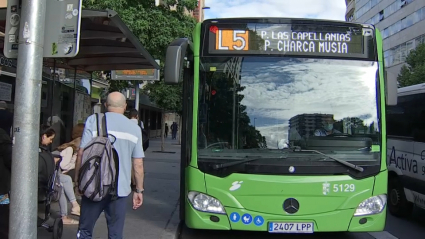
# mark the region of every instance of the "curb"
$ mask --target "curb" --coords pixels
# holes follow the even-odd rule
[[[175,209],[174,209],[170,219],[167,223],[165,227],[164,231],[162,234],[161,239],[178,239],[180,235],[181,227],[179,216],[180,200],[178,200],[176,205]]]

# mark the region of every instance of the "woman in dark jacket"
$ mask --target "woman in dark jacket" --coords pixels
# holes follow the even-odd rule
[[[38,194],[40,199],[45,197],[48,187],[49,180],[52,176],[54,172],[55,168],[55,159],[51,153],[48,149],[48,146],[52,143],[55,136],[55,131],[51,128],[42,127],[42,130],[40,136],[39,156],[38,179]]]
[[[11,172],[12,150],[13,145],[12,140],[4,130],[0,129],[0,238],[8,239],[9,219],[9,195],[11,187]],[[48,151],[47,146],[51,144],[55,136],[55,131],[50,128],[42,129],[42,132],[40,136],[39,157],[38,184],[38,195],[44,197],[48,188],[48,183],[50,178],[54,172],[55,160],[50,152]]]
[[[9,197],[11,182],[11,173],[12,151],[12,139],[8,136],[10,135],[0,128],[0,238],[8,239],[9,223]]]

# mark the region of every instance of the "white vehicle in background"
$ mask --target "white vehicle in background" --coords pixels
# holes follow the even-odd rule
[[[400,217],[405,217],[410,215],[414,205],[425,209],[425,84],[419,84],[398,89],[398,97],[397,106],[387,106],[386,122],[387,126],[387,163],[389,172],[388,183],[388,209],[392,215]]]

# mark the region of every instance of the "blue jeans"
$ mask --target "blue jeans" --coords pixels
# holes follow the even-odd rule
[[[91,200],[84,196],[82,196],[81,208],[81,212],[79,223],[79,228],[77,234],[78,239],[92,239],[93,230],[97,220],[102,212],[103,210],[107,221],[108,233],[108,239],[122,239],[127,205],[127,197],[120,197],[113,201],[108,197],[103,200],[99,202],[95,202]]]

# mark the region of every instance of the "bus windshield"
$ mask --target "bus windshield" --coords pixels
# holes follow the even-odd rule
[[[285,155],[291,159],[316,161],[324,158],[321,154],[307,153],[314,150],[348,161],[366,161],[379,163],[380,135],[378,120],[378,63],[373,61],[284,57],[254,57],[201,57],[198,98],[199,102],[198,121],[198,161],[215,159],[220,160],[236,158],[241,160],[247,157],[280,158]],[[297,151],[292,149],[302,149]]]

